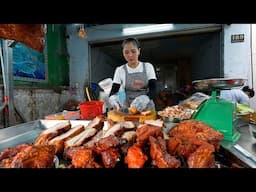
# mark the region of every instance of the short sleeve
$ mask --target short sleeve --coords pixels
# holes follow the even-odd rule
[[[115,71],[113,79],[113,83],[121,84],[122,82],[121,78],[123,75],[123,71],[121,67],[122,66],[118,67],[117,67]]]
[[[155,70],[152,64],[150,63],[146,63],[146,69],[148,80],[153,79],[157,79],[156,76]]]

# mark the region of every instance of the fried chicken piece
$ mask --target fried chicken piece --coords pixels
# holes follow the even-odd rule
[[[103,163],[105,168],[114,168],[119,161],[120,161],[121,157],[120,153],[119,152],[118,148],[117,148],[112,147],[102,152],[101,153]]]
[[[50,168],[54,167],[55,147],[51,145],[47,145],[35,146],[34,145],[26,148],[20,152],[14,157],[12,162],[11,165],[12,168]]]
[[[140,126],[139,126],[136,131],[136,143],[139,147],[143,147],[148,141],[149,136],[153,136],[156,137],[160,136],[163,137],[162,128],[162,127],[155,126],[151,125],[144,124]]]
[[[213,145],[206,143],[202,145],[196,150],[196,151],[189,156],[187,161],[189,168],[214,168],[215,166],[215,161],[214,154],[213,154],[215,150]]]
[[[24,144],[20,144],[14,147],[10,147],[5,149],[0,152],[0,161],[4,160],[2,159],[10,158],[14,157],[16,154],[22,151],[29,146],[33,145],[31,144],[26,144],[22,143]]]
[[[188,137],[176,136],[177,137],[172,137],[169,139],[167,144],[168,152],[173,155],[177,155],[175,154],[181,155],[187,159],[190,155],[191,154],[196,151],[196,150],[202,143],[206,143],[192,137]]]
[[[204,123],[200,122],[201,121],[194,120],[190,119],[192,120],[187,120],[180,123],[173,128],[168,132],[168,135],[171,137],[178,137],[193,138],[197,139],[201,141],[204,141],[214,145],[216,150],[218,150],[220,145],[220,140],[221,142],[224,138],[223,134],[215,130],[209,126]]]
[[[92,150],[87,148],[83,146],[78,146],[80,147],[73,147],[69,148],[64,151],[64,156],[69,159],[71,159],[72,166],[70,167],[75,168],[101,168],[101,167],[94,159],[94,155]]]
[[[1,160],[0,164],[0,168],[12,168],[12,165],[13,157],[9,157],[11,158],[8,158]]]
[[[127,156],[126,154],[125,158],[125,162],[128,166],[128,168],[143,168],[143,167],[145,163],[148,159],[147,155],[145,155],[140,147],[136,145],[134,145],[128,148]]]
[[[166,143],[164,139],[160,137],[157,138],[157,139],[151,136],[149,137],[150,145],[150,155],[152,159],[152,164],[157,166],[159,168],[176,168],[180,167],[181,164],[179,160],[167,153],[166,148]]]
[[[109,149],[109,148],[116,147],[119,145],[120,145],[120,138],[117,137],[113,135],[110,135],[110,136],[103,138],[102,138],[97,142],[95,144],[93,148],[93,150],[94,150],[98,153],[100,153]]]

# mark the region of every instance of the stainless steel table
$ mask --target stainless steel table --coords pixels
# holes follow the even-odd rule
[[[240,133],[241,135],[238,141],[236,142],[231,142],[223,141],[221,145],[237,157],[246,164],[253,168],[256,168],[256,142],[251,136],[249,130],[249,125],[248,123],[241,120],[238,124],[237,129]]]

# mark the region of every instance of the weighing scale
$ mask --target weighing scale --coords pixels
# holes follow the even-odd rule
[[[224,140],[228,141],[235,142],[240,138],[240,133],[236,130],[238,118],[236,110],[236,103],[234,102],[228,101],[219,97],[220,95],[220,91],[224,89],[231,89],[232,87],[243,86],[245,81],[244,79],[232,79],[220,78],[218,79],[210,79],[194,81],[192,82],[197,90],[205,90],[212,91],[210,98],[201,103],[195,112],[193,113],[192,118],[193,119],[203,122],[210,126],[214,129],[221,132],[224,136]]]

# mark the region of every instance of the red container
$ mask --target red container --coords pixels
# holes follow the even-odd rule
[[[81,115],[80,113],[80,118],[83,119],[87,120],[91,120],[97,116],[100,115],[102,115],[103,107],[104,102],[100,101],[85,101],[87,102],[82,102],[79,104]]]

